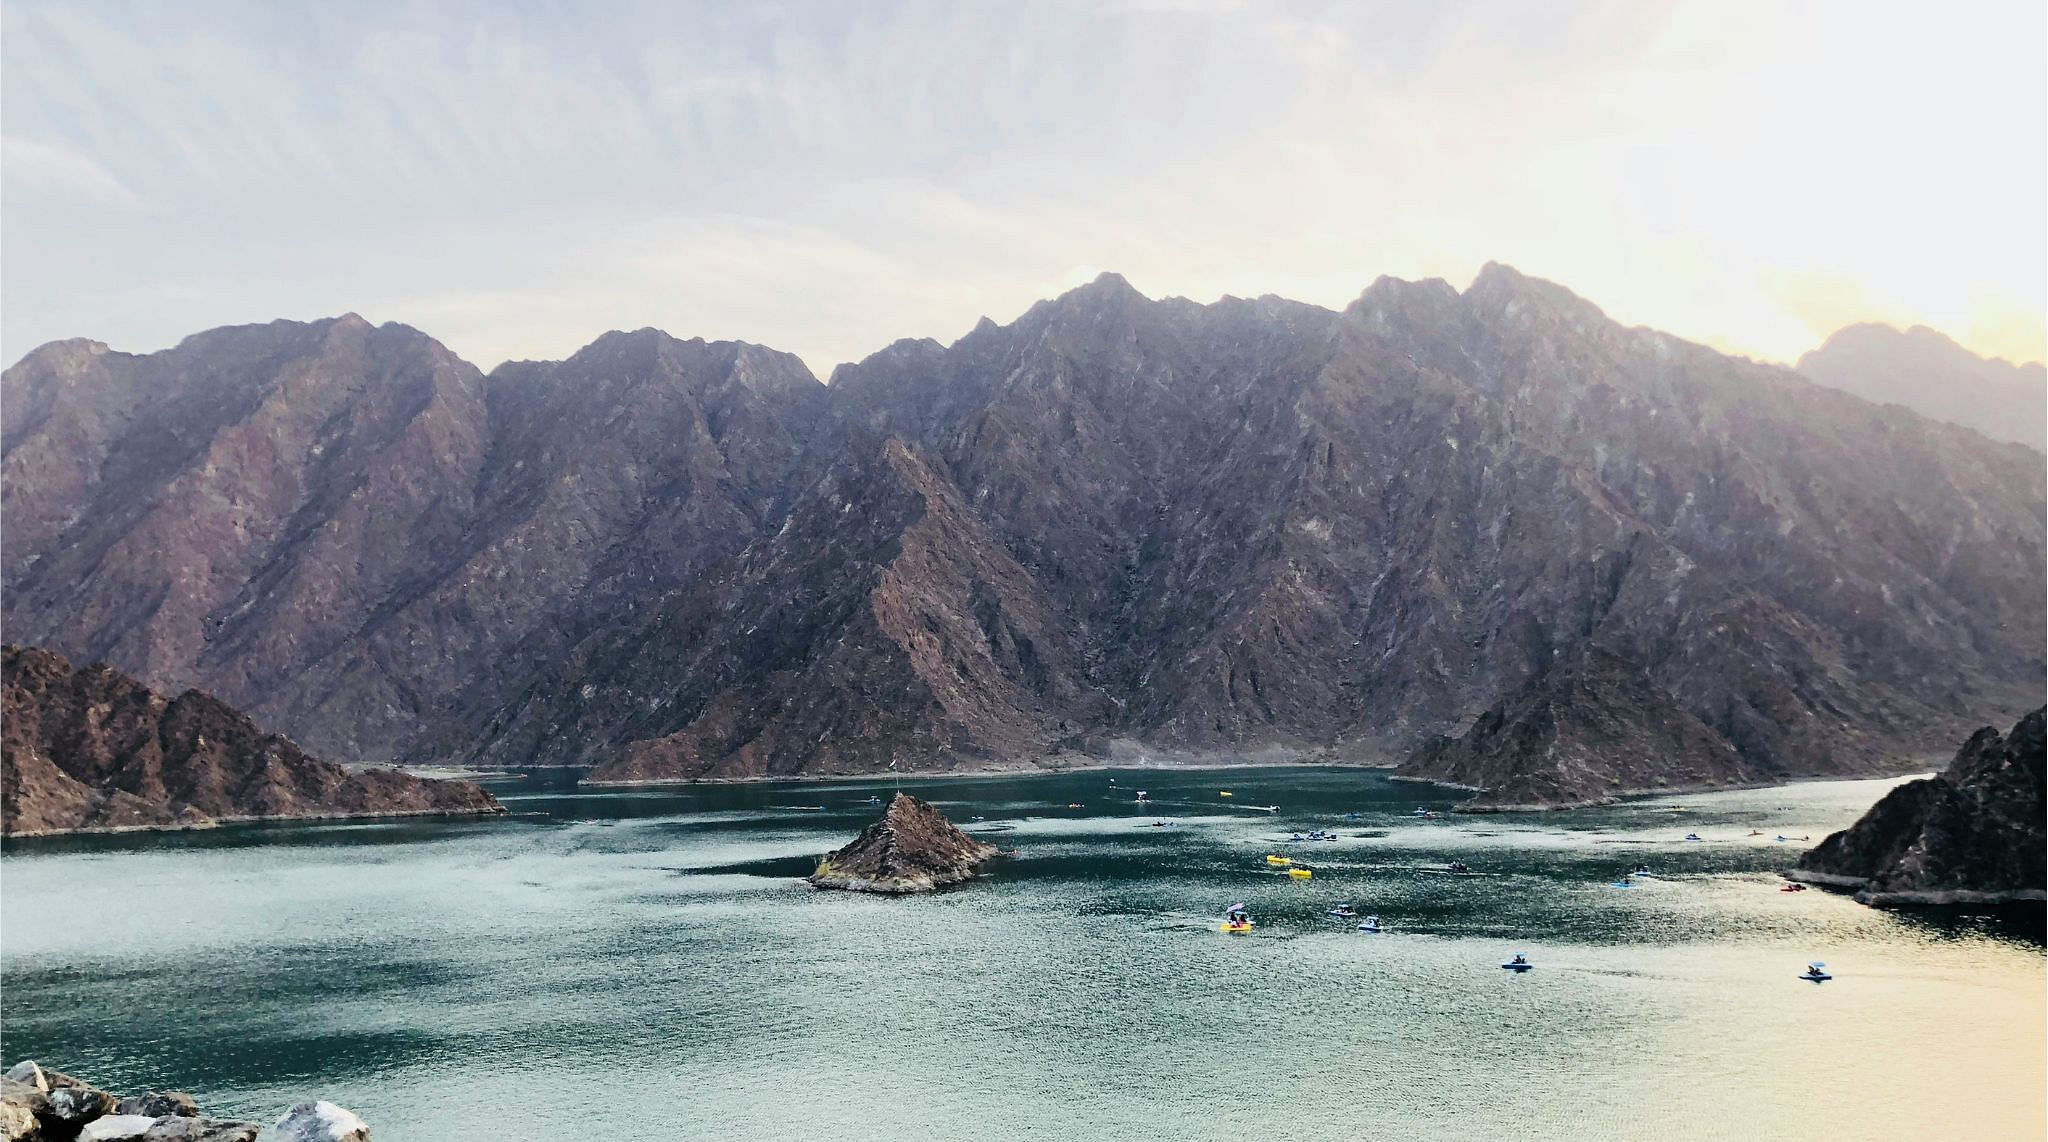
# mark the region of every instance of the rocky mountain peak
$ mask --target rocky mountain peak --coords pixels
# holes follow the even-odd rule
[[[1487,262],[1462,297],[1475,312],[1492,320],[1527,321],[1539,313],[1582,323],[1607,323],[1607,317],[1597,306],[1558,284],[1525,274],[1503,263]]]
[[[1977,356],[1941,332],[1919,325],[1903,331],[1883,323],[1862,323],[1837,330],[1819,348],[1800,357],[1796,370],[1821,384],[1871,400],[1902,405],[1924,415],[1972,428],[1994,439],[2025,444],[2039,451],[2048,449],[2048,370],[2041,363],[2013,364],[2007,360]]]

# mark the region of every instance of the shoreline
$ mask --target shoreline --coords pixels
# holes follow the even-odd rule
[[[1468,800],[1453,807],[1453,812],[1477,814],[1550,812],[1614,806],[1625,802],[1667,796],[1689,795],[1780,788],[1813,783],[1916,779],[1934,776],[1941,771],[1914,770],[1866,774],[1836,774],[1789,777],[1783,780],[1733,784],[1695,785],[1641,789],[1622,789],[1600,798],[1569,801],[1504,804],[1474,804]],[[1484,795],[1486,788],[1457,782],[1405,774],[1392,774],[1389,779],[1399,782],[1421,784]]]
[[[471,809],[433,809],[293,815],[237,815],[211,818],[197,822],[133,825],[101,826],[9,832],[0,835],[0,841],[72,836],[95,836],[149,833],[197,832],[230,826],[256,824],[289,824],[322,822],[430,817],[454,817],[458,818],[510,816],[509,810],[502,807]]]
[[[1850,892],[1858,903],[1873,907],[1980,905],[2048,903],[2048,889],[1979,890],[1955,888],[1872,893],[1866,890],[1871,878],[1819,872],[1795,867],[1780,872],[1785,880]]]
[[[654,778],[594,781],[580,778],[576,787],[597,789],[705,785],[738,785],[782,782],[795,783],[844,782],[895,779],[903,780],[995,778],[1120,770],[1155,772],[1196,772],[1242,769],[1281,768],[1332,768],[1383,771],[1393,769],[1393,765],[1329,760],[1251,760],[1182,762],[1099,759],[1073,765],[1042,765],[1023,763],[969,770],[929,771],[884,771],[857,773],[774,775],[726,775],[685,778]],[[555,766],[531,768],[570,770],[583,767]]]

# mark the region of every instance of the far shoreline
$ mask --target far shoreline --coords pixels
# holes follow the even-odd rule
[[[900,779],[978,779],[1122,770],[1150,772],[1202,772],[1240,769],[1329,768],[1386,771],[1396,768],[1395,764],[1297,758],[1276,760],[1242,759],[1227,761],[1129,761],[1101,759],[1070,765],[1040,765],[1033,763],[1010,763],[967,770],[888,770],[853,773],[776,775],[733,775],[593,781],[579,778],[578,788],[673,787],[695,785],[732,785]],[[530,771],[586,769],[572,766],[535,766]]]

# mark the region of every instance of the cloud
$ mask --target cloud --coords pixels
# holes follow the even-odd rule
[[[141,349],[225,321],[357,311],[416,323],[476,359],[566,354],[605,328],[655,323],[681,336],[743,337],[799,352],[821,372],[902,336],[956,336],[980,316],[1010,318],[1088,265],[1120,271],[1151,294],[1266,293],[1341,306],[1380,273],[1466,280],[1490,259],[1561,281],[1623,319],[1777,360],[1797,357],[1837,318],[1932,323],[1976,348],[2021,354],[2044,298],[2043,14],[2039,4],[1988,2],[1949,15],[1878,4],[1564,2],[775,6],[609,3],[603,21],[555,4],[312,7],[217,0],[200,19],[186,6],[20,2],[2,7],[9,186],[41,188],[8,201],[3,323],[8,354],[48,337],[87,334]]]
[[[18,182],[25,188],[81,195],[100,205],[131,209],[143,206],[141,198],[92,158],[68,147],[15,136],[0,136],[0,165],[7,179]]]

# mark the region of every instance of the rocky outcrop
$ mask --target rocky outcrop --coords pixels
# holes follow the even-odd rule
[[[813,886],[885,894],[919,893],[972,878],[979,866],[998,855],[996,847],[977,841],[954,825],[930,804],[902,792],[896,794],[881,819],[866,828],[853,842],[825,856],[808,880]]]
[[[426,780],[391,770],[350,770],[310,757],[284,737],[264,733],[246,716],[198,690],[167,699],[110,666],[94,665],[75,670],[60,656],[45,650],[9,646],[0,650],[0,833],[22,836],[78,831],[204,826],[234,820],[503,812],[492,795],[469,782]]]
[[[2016,364],[1975,355],[1938,331],[1919,325],[1903,331],[1884,324],[1856,324],[1835,332],[1821,347],[1801,357],[1796,369],[1819,382],[1875,402],[1899,404],[1933,418],[1970,427],[1993,439],[2020,443],[2039,451],[2048,450],[2048,372],[2041,363]]]
[[[478,379],[415,331],[345,321],[220,331],[144,359],[77,342],[45,347],[7,373],[6,511],[29,521],[4,568],[9,628],[179,686],[198,682],[319,749],[493,765],[588,764],[613,781],[976,768],[1109,748],[1150,756],[1230,758],[1257,754],[1388,764],[1474,721],[1590,646],[1622,657],[1761,780],[1899,769],[1957,741],[1984,712],[2030,709],[2043,685],[2044,482],[2038,455],[1647,330],[1624,328],[1563,288],[1491,265],[1463,292],[1443,282],[1378,281],[1342,313],[1276,299],[1149,300],[1113,274],[948,344],[902,341],[818,384],[793,361],[757,347],[612,333],[563,363],[514,363]],[[1556,790],[1673,787],[1676,771],[1579,774]]]
[[[13,1142],[225,1142],[256,1142],[260,1124],[206,1118],[191,1097],[181,1092],[155,1092],[123,1099],[63,1073],[44,1069],[32,1061],[22,1061],[0,1076],[0,1138]]]
[[[1590,646],[1542,669],[1519,691],[1483,713],[1461,737],[1433,737],[1404,764],[1399,776],[1419,776],[1480,791],[1458,808],[1466,812],[1578,807],[1606,803],[1620,796],[1683,789],[1708,789],[1758,783],[1761,775],[1730,744],[1653,683],[1639,665],[1603,649]]]
[[[1792,879],[1856,889],[1859,901],[1875,905],[1979,903],[2048,899],[2048,803],[2044,803],[2044,710],[2036,709],[2002,736],[1993,726],[1980,729],[1964,745],[1944,773],[1895,787],[1852,827],[1829,836],[1786,875]]]
[[[300,1104],[291,1108],[273,1127],[276,1142],[370,1142],[369,1128],[353,1113],[331,1102],[319,1101]]]

